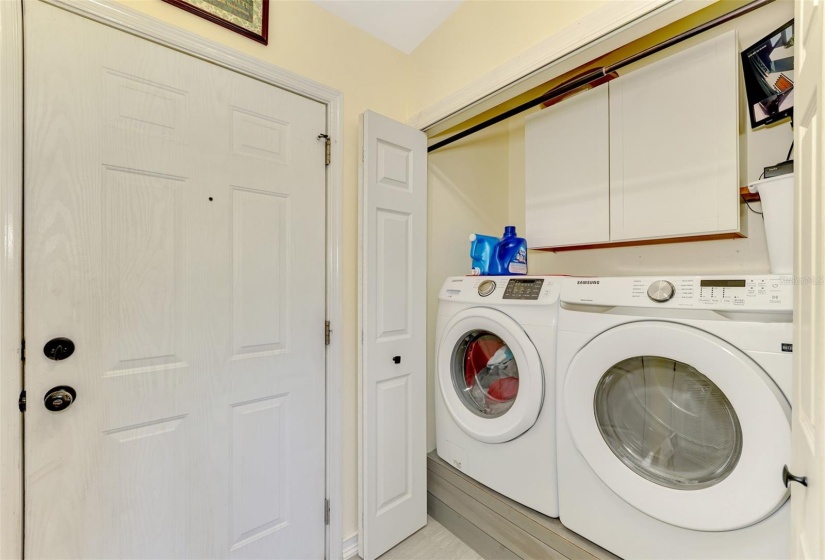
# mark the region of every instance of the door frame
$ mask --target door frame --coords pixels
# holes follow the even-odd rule
[[[22,272],[23,124],[23,68],[22,1],[41,1],[92,20],[322,103],[326,106],[327,134],[331,139],[331,162],[326,168],[327,215],[326,220],[326,315],[336,333],[343,333],[342,265],[343,250],[343,94],[339,91],[155,19],[108,0],[73,3],[69,0],[19,0],[0,2],[0,227],[3,233],[0,254],[0,407],[0,558],[22,558],[23,514],[23,415],[19,413],[17,399],[22,387],[22,363],[20,359],[22,335]],[[329,502],[329,523],[326,530],[326,558],[341,558],[343,546],[342,419],[343,336],[332,336],[326,351],[326,495]],[[9,375],[16,370],[20,375]]]

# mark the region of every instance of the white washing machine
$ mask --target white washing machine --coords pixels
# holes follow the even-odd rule
[[[789,492],[782,482],[782,467],[789,462],[791,449],[792,287],[790,279],[776,276],[563,279],[558,344],[558,453],[561,523],[625,559],[745,559],[788,558],[790,554]]]
[[[475,480],[516,501],[549,516],[558,517],[555,428],[555,353],[559,287],[559,277],[448,277],[441,290],[436,329],[435,400],[437,452],[440,457]]]

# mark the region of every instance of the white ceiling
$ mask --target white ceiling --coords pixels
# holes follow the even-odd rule
[[[311,0],[316,4],[406,54],[410,53],[451,15],[462,0]]]

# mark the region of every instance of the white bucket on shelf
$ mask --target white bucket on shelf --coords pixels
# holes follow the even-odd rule
[[[755,182],[748,186],[751,193],[759,193],[762,205],[771,273],[776,274],[792,274],[794,254],[793,244],[794,226],[794,174],[787,174]]]

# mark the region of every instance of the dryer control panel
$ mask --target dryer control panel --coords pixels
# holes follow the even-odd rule
[[[563,302],[618,307],[672,308],[703,309],[720,311],[733,310],[764,311],[791,311],[793,307],[793,278],[789,276],[767,275],[744,275],[740,276],[675,277],[619,277],[597,278],[569,278],[564,280],[561,298]]]

